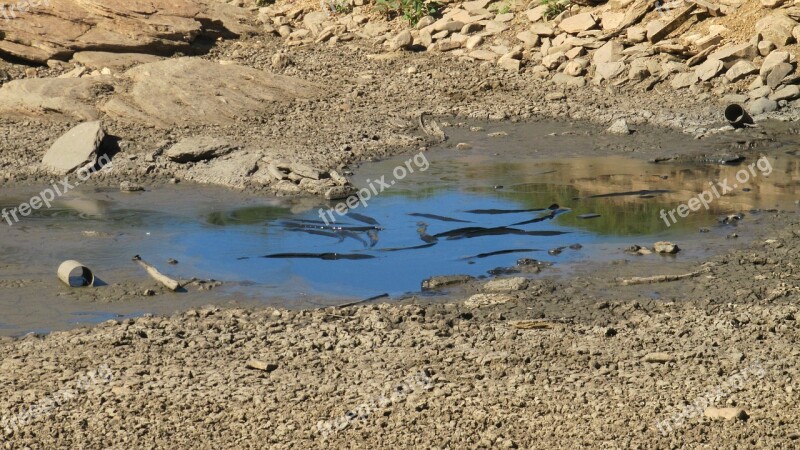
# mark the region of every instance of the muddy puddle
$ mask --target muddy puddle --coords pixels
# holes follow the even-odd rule
[[[9,334],[67,328],[146,313],[164,314],[209,303],[301,307],[323,306],[387,294],[392,298],[419,293],[421,281],[432,276],[458,274],[486,277],[495,269],[513,267],[521,257],[554,263],[553,270],[535,276],[569,272],[572,266],[626,258],[624,249],[633,244],[649,245],[662,240],[679,242],[684,250],[676,257],[651,256],[649,261],[666,264],[708,256],[711,241],[721,242],[737,230],[736,223],[721,224],[719,218],[742,212],[745,223],[761,209],[795,210],[800,174],[800,160],[787,153],[768,154],[768,164],[748,168],[760,155],[751,156],[739,165],[684,163],[655,163],[619,156],[583,156],[555,159],[557,151],[539,153],[542,148],[570,145],[569,136],[556,141],[522,139],[512,133],[499,138],[457,129],[447,144],[419,155],[362,164],[352,178],[357,186],[378,192],[345,214],[325,213],[337,203],[308,199],[283,200],[243,194],[219,188],[181,184],[153,188],[141,193],[124,193],[112,188],[80,188],[56,200],[52,208],[39,210],[15,224],[0,223],[0,333]],[[142,296],[151,281],[130,259],[138,254],[173,278],[224,281],[215,289]],[[68,289],[54,275],[60,261],[73,258],[92,268],[100,283],[94,288]],[[669,212],[724,180],[738,186],[698,210],[667,225]],[[43,188],[31,186],[3,190],[0,206],[13,209]],[[471,150],[455,150],[455,142],[469,139]],[[738,172],[749,171],[747,182],[736,182]]]

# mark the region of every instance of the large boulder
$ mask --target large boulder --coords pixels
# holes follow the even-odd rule
[[[120,119],[146,123],[154,126],[163,127],[190,124],[212,124],[221,125],[234,123],[238,118],[253,117],[265,109],[266,104],[291,100],[316,98],[322,96],[322,89],[317,85],[295,78],[233,64],[221,64],[197,58],[184,57],[140,65],[124,73],[129,82],[127,89],[117,88],[121,92],[102,105],[101,109],[111,116]]]
[[[10,20],[0,20],[0,53],[33,62],[43,63],[49,59],[69,59],[75,52],[85,50],[122,52],[169,53],[186,47],[200,34],[235,36],[242,33],[256,30],[246,25],[251,15],[247,10],[216,0],[59,0],[57,1],[29,3],[26,12],[14,10],[9,11]]]
[[[16,80],[4,84],[0,90],[0,115],[15,117],[34,117],[47,116],[52,119],[71,121],[75,120],[84,121],[97,120],[100,116],[100,112],[94,107],[95,99],[99,93],[114,91],[113,78],[109,76],[99,76],[82,78],[35,78]]]
[[[65,175],[96,161],[97,152],[101,145],[105,134],[101,122],[93,121],[80,124],[73,128],[56,140],[43,157],[42,164],[47,170],[60,175]]]

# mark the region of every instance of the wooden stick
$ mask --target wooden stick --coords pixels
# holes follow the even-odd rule
[[[618,279],[622,285],[633,285],[666,282],[676,281],[695,277],[707,271],[705,270],[702,270],[679,275],[660,275],[648,277],[635,277],[628,279]]]
[[[133,257],[133,261],[137,262],[140,266],[144,268],[149,275],[154,279],[169,289],[173,291],[177,291],[181,286],[179,282],[166,276],[161,273],[153,266],[142,260],[140,256],[137,255]]]

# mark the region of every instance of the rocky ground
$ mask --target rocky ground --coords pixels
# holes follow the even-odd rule
[[[299,311],[202,308],[171,317],[147,317],[2,343],[0,426],[4,448],[541,448],[691,448],[700,447],[795,448],[800,437],[794,393],[797,355],[797,251],[800,244],[800,225],[791,213],[769,213],[753,244],[668,273],[696,273],[677,282],[626,286],[600,269],[565,279],[499,280],[470,287],[443,305],[410,298],[405,304]],[[335,196],[348,189],[348,165],[441,142],[446,125],[467,119],[524,120],[552,117],[618,126],[659,125],[702,138],[718,131],[726,103],[741,102],[756,120],[771,116],[792,120],[797,116],[796,7],[777,1],[700,1],[664,6],[641,0],[570,6],[549,21],[541,5],[480,1],[446,4],[437,18],[423,18],[412,30],[399,18],[388,22],[360,0],[323,13],[317,3],[278,3],[264,8],[211,1],[130,6],[117,2],[53,2],[57,9],[33,8],[13,20],[0,20],[0,111],[0,182],[37,184],[53,178],[53,168],[41,162],[58,138],[80,123],[100,120],[106,137],[78,161],[111,151],[115,169],[92,178],[100,185],[188,180],[285,195],[309,194]],[[658,267],[629,265],[629,276],[659,275]],[[753,142],[727,130],[734,146],[751,147]],[[700,146],[680,149],[692,157],[706,151]]]

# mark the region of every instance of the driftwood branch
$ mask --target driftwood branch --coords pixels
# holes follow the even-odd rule
[[[618,280],[623,285],[629,285],[648,284],[655,283],[676,281],[695,277],[707,271],[706,269],[701,270],[689,273],[677,275],[661,275],[646,277],[635,277],[627,279],[618,278]]]
[[[181,286],[179,282],[162,274],[153,266],[142,260],[140,256],[138,255],[133,257],[133,261],[137,262],[140,266],[144,268],[149,275],[155,280],[169,289],[173,291],[177,291]]]

